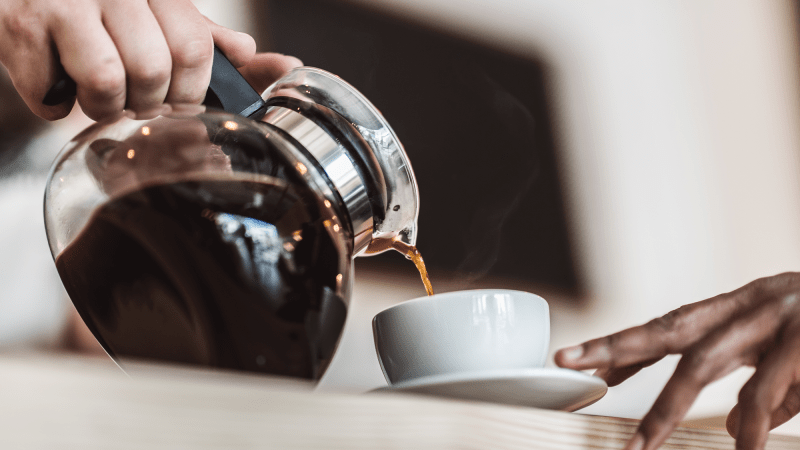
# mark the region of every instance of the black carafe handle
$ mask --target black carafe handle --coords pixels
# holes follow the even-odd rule
[[[222,52],[219,48],[215,47],[211,78],[207,93],[203,104],[248,117],[252,117],[256,115],[265,107],[265,103],[261,97],[249,84]],[[46,94],[42,102],[45,106],[55,106],[76,97],[76,84],[64,70],[63,66],[59,62],[57,70],[57,80]]]

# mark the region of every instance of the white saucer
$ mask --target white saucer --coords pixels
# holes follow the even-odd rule
[[[420,378],[376,389],[371,392],[397,392],[419,394],[458,399],[488,402],[553,410],[574,411],[596,402],[606,394],[608,387],[602,379],[577,371],[559,368],[528,368],[441,375]]]

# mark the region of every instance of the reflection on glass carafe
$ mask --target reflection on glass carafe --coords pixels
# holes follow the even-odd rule
[[[250,118],[202,107],[176,106],[156,119],[141,121],[125,116],[91,126],[67,145],[53,166],[45,198],[45,217],[49,242],[60,276],[80,315],[107,352],[124,366],[125,358],[141,358],[316,379],[321,376],[332,357],[344,325],[352,283],[352,257],[368,253],[371,243],[392,240],[415,244],[418,203],[416,185],[407,157],[388,124],[367,100],[339,78],[317,69],[299,68],[280,80],[264,94],[266,100]]]

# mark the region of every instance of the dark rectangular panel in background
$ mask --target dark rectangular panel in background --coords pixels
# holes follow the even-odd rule
[[[582,290],[574,265],[555,157],[556,152],[542,63],[520,58],[339,2],[319,0],[274,0],[261,3],[260,23],[272,50],[300,57],[307,65],[319,67],[339,75],[365,94],[383,113],[404,144],[419,182],[421,202],[418,245],[431,269],[451,270],[467,280],[490,275],[522,278],[576,292]],[[379,256],[378,264],[404,260]]]

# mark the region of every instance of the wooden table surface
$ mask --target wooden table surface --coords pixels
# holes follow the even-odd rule
[[[0,449],[239,449],[262,448],[289,449],[572,449],[620,449],[635,430],[636,421],[533,409],[390,394],[338,394],[313,392],[312,385],[291,380],[137,364],[125,373],[109,362],[57,356],[18,356],[0,356]],[[722,430],[683,428],[677,430],[663,448],[734,449],[734,441]],[[767,449],[799,449],[800,439],[781,436],[771,436]]]

